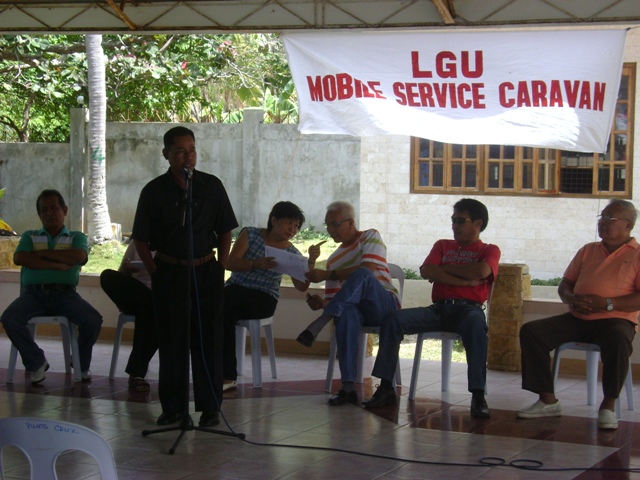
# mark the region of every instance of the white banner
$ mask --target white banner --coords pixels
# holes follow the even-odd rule
[[[480,32],[351,32],[285,33],[283,38],[299,100],[301,133],[347,134],[361,136],[388,134],[410,135],[454,144],[498,144],[556,148],[575,151],[604,152],[609,139],[621,75],[626,30],[577,30],[569,31]]]

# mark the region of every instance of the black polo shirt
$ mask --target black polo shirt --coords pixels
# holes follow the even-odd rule
[[[142,189],[135,216],[132,235],[133,239],[148,243],[151,249],[179,259],[187,259],[189,255],[188,219],[183,223],[185,204],[185,191],[177,184],[168,170],[165,174],[155,178]],[[224,186],[217,177],[194,169],[192,181],[193,258],[204,257],[218,246],[218,236],[234,229],[238,224]]]

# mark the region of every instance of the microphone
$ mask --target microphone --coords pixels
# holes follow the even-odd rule
[[[187,168],[183,168],[183,172],[186,179],[191,180],[193,175],[193,171]]]

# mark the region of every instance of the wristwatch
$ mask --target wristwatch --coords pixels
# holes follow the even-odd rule
[[[606,310],[610,312],[614,310],[614,308],[612,302],[610,298],[606,298]]]

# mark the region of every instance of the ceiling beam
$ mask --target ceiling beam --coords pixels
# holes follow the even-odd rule
[[[123,0],[120,7],[115,4],[114,0],[106,0],[106,3],[113,9],[120,19],[128,25],[131,30],[137,30],[137,25],[126,16],[123,10],[125,2]]]
[[[455,11],[453,7],[453,0],[432,0],[432,1],[439,13],[443,21],[447,25],[455,25],[455,21],[454,17],[455,15]]]

